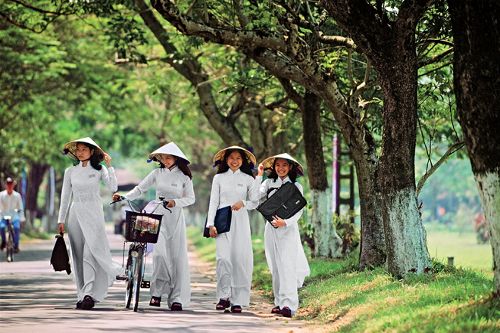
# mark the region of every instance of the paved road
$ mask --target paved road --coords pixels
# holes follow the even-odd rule
[[[15,256],[15,262],[6,264],[4,252],[0,254],[0,332],[34,332],[38,333],[49,332],[135,332],[207,332],[312,332],[311,328],[299,321],[275,316],[269,313],[272,305],[264,301],[257,295],[253,294],[250,308],[241,314],[222,313],[215,310],[215,283],[213,267],[198,260],[194,254],[190,253],[192,300],[190,307],[181,312],[170,312],[163,304],[161,308],[152,308],[148,306],[149,298],[149,289],[143,289],[138,313],[124,308],[124,282],[117,282],[111,287],[108,298],[90,311],[78,310],[74,309],[75,299],[75,289],[72,277],[63,272],[54,272],[49,263],[54,240],[47,241],[34,241],[28,244],[22,244],[22,251]],[[121,263],[123,243],[120,236],[108,234],[114,259]]]

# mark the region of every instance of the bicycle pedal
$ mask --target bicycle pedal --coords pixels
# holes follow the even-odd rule
[[[141,288],[150,288],[150,281],[146,281],[145,280],[141,281]]]
[[[123,281],[129,280],[128,279],[127,275],[120,274],[122,275],[117,275],[116,278],[116,280]]]

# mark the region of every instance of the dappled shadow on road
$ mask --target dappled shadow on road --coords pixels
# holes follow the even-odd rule
[[[71,279],[55,273],[51,276],[43,275],[25,275],[13,277],[2,277],[0,287],[0,306],[2,313],[2,321],[0,327],[19,328],[26,330],[35,330],[39,332],[51,327],[64,327],[76,331],[82,330],[107,331],[139,330],[145,332],[169,331],[174,332],[206,332],[210,331],[257,332],[258,327],[265,328],[267,324],[255,322],[256,315],[249,312],[240,314],[222,313],[210,309],[214,308],[213,296],[194,286],[193,291],[194,307],[181,312],[173,312],[164,307],[160,308],[152,308],[148,306],[149,294],[146,289],[141,298],[139,312],[124,308],[123,299],[124,284],[117,283],[110,290],[110,294],[106,301],[97,304],[93,310],[87,311],[74,309],[75,305],[75,294]],[[209,303],[200,304],[203,299]]]
[[[20,261],[12,263],[0,262],[0,332],[22,332],[51,333],[63,331],[74,333],[139,331],[147,333],[152,332],[243,332],[247,333],[278,332],[304,332],[297,323],[283,318],[278,318],[268,314],[272,304],[261,304],[262,300],[254,301],[253,305],[240,314],[225,313],[215,310],[216,303],[214,269],[190,256],[192,297],[190,306],[185,305],[182,312],[171,312],[163,301],[160,308],[149,306],[149,289],[142,289],[138,312],[124,308],[125,282],[115,282],[110,289],[107,298],[89,311],[75,309],[76,293],[72,275],[68,275],[64,272],[54,272],[49,263],[52,241],[45,243],[26,248]],[[114,256],[121,256],[121,251],[117,249],[118,242],[114,242]],[[265,314],[254,309],[265,306]]]
[[[52,252],[52,248],[49,249],[37,250],[21,249],[20,253],[14,254],[14,263],[18,262],[35,261],[39,261],[43,260],[47,262],[49,265],[50,261],[50,257]],[[4,253],[1,253],[0,256],[1,259],[4,260]],[[49,258],[48,262],[46,259]]]

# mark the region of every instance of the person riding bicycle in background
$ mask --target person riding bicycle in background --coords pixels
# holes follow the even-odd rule
[[[20,229],[21,225],[25,220],[23,209],[22,197],[18,192],[14,190],[16,183],[13,178],[7,177],[5,182],[6,186],[6,190],[0,192],[0,210],[2,218],[0,221],[1,245],[1,251],[6,247],[6,222],[3,216],[12,216],[12,223],[14,231],[14,251],[15,253],[19,252]]]

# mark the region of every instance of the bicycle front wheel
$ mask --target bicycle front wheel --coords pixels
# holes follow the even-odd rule
[[[143,275],[143,260],[144,248],[140,247],[137,251],[138,253],[135,264],[134,283],[133,282],[134,296],[134,312],[137,312],[140,296],[140,291]]]
[[[14,255],[13,257],[14,251],[14,237],[12,227],[10,224],[8,227],[7,239],[6,246],[6,258],[7,262],[13,262],[14,260]]]
[[[127,274],[127,285],[125,297],[125,302],[126,308],[130,308],[131,301],[133,296],[134,274],[135,262],[135,258],[133,258],[131,254],[131,250],[130,249],[129,254],[127,261],[127,266],[126,270]]]

